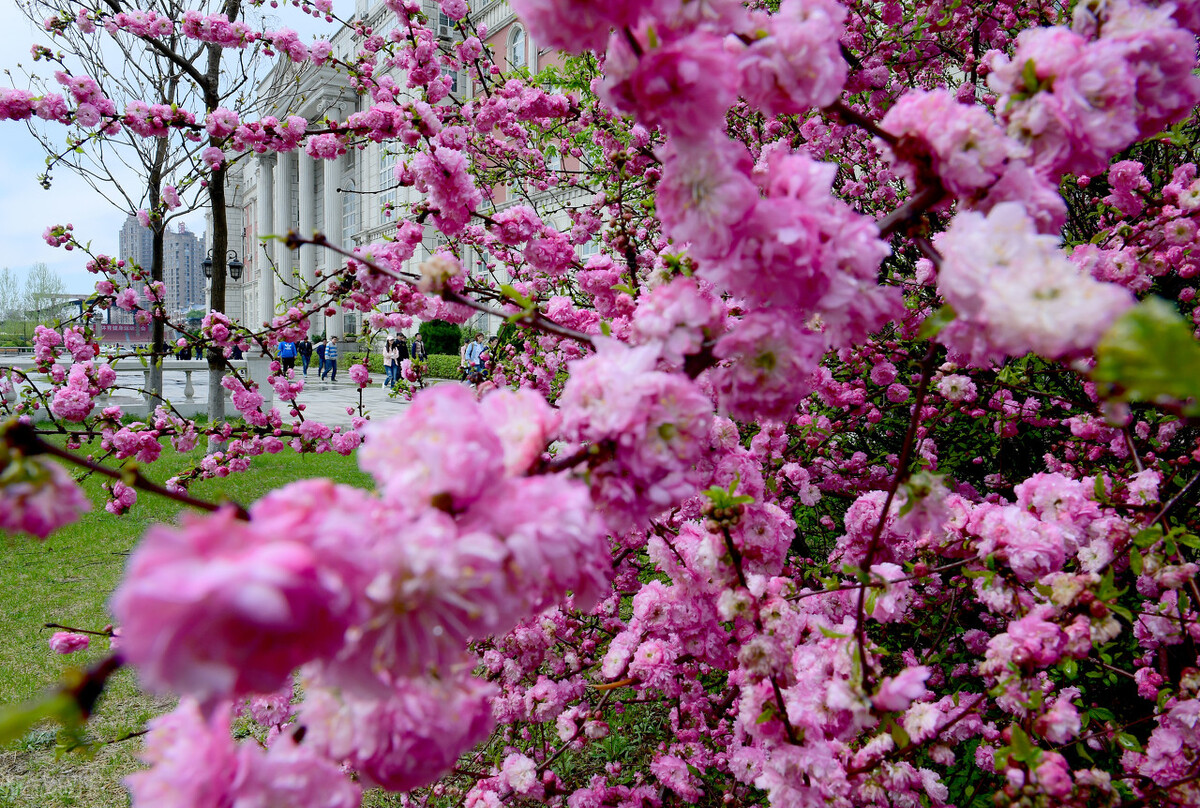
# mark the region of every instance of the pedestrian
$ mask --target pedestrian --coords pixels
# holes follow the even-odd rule
[[[242,349],[238,343],[234,343],[232,350],[232,358],[235,360],[241,360],[244,354]]]
[[[278,356],[281,362],[282,370],[285,374],[290,370],[294,369],[297,352],[297,347],[294,341],[287,340],[278,343]]]
[[[406,337],[402,333],[398,335],[396,342],[396,346],[398,350],[398,359],[401,362],[410,358],[409,349]],[[397,376],[399,376],[399,369],[397,372]]]
[[[313,352],[313,345],[310,340],[306,337],[297,343],[297,350],[302,362],[302,369],[303,375],[307,376]]]
[[[314,350],[318,358],[318,366],[317,370],[320,378],[323,379],[325,374],[326,354],[327,342],[323,337],[316,345]]]
[[[482,356],[485,350],[484,337],[484,333],[478,333],[473,341],[469,343],[464,352],[464,357],[469,373],[482,375],[483,369],[483,363]]]
[[[467,380],[469,373],[469,363],[466,357],[467,352],[473,343],[469,341],[460,346],[459,376],[461,380]]]
[[[412,359],[423,362],[427,360],[428,354],[423,341],[422,335],[419,332],[415,337],[411,347]]]
[[[338,348],[337,343],[339,339],[335,336],[331,336],[328,343],[325,348],[325,369],[322,373],[321,379],[324,380],[326,374],[329,374],[332,382],[336,383],[338,352]]]
[[[385,389],[389,388],[395,383],[396,371],[398,364],[398,351],[395,347],[395,341],[389,337],[385,343],[382,352],[383,362],[385,374],[383,385]]]
[[[481,357],[481,361],[484,367],[484,375],[490,378],[495,368],[498,358],[498,354],[499,340],[498,336],[492,336],[488,341],[487,345]]]

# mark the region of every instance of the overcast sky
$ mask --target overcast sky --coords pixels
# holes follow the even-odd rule
[[[118,233],[129,211],[119,209],[67,169],[55,171],[51,190],[44,190],[36,178],[45,170],[45,152],[21,122],[0,121],[0,267],[10,267],[23,277],[33,263],[44,262],[62,277],[69,293],[91,292],[98,278],[84,270],[85,259],[78,253],[49,247],[40,236],[49,225],[71,223],[80,241],[91,241],[93,251],[113,255],[118,251]],[[44,33],[30,23],[11,0],[0,0],[0,70],[12,72],[0,76],[3,86],[27,88],[26,70],[34,67],[41,76],[49,73],[45,62],[33,63],[29,53],[33,42],[48,43]],[[284,22],[308,40],[318,28],[309,17],[293,12]],[[56,142],[65,145],[68,128],[54,125],[48,130]],[[203,216],[198,214],[184,220],[195,233],[203,229]],[[334,7],[353,9],[352,0],[338,0]]]

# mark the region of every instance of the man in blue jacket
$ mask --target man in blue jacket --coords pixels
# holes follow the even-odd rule
[[[331,374],[331,381],[336,382],[338,351],[337,340],[337,336],[331,336],[325,349],[324,363],[325,367],[321,374],[321,380],[325,379],[326,374]]]
[[[297,354],[297,347],[295,342],[291,341],[281,341],[278,345],[278,356],[281,361],[282,369],[284,373],[294,368]]]

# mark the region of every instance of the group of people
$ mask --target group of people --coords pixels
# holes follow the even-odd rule
[[[317,360],[317,372],[322,382],[327,378],[336,383],[339,356],[338,337],[331,336],[314,344],[306,338],[298,341],[285,340],[278,343],[277,356],[284,374],[296,367],[296,360],[300,358],[303,376],[307,376],[314,354]],[[405,360],[426,361],[429,355],[421,335],[417,334],[410,343],[402,333],[387,339],[382,350],[385,375],[384,386],[388,388],[395,386],[401,379],[402,364]],[[460,348],[460,377],[476,386],[484,383],[489,375],[488,367],[498,344],[498,336],[487,339],[482,332]]]
[[[493,336],[485,341],[485,336],[482,332],[475,335],[474,339],[464,344],[460,350],[460,374],[463,379],[478,386],[488,378],[488,364],[494,356],[499,341],[497,336]]]
[[[317,358],[317,373],[322,381],[329,375],[331,381],[336,382],[338,354],[337,337],[332,335],[328,340],[322,339],[315,345],[306,338],[299,341],[282,341],[278,344],[277,355],[284,373],[295,368],[297,357],[302,361],[302,373],[307,377],[314,353]]]
[[[382,351],[385,374],[384,387],[388,388],[393,387],[400,379],[403,360],[413,359],[419,361],[427,361],[428,354],[421,335],[417,333],[410,348],[407,339],[402,333],[386,341]]]

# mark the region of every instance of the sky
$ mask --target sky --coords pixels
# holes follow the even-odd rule
[[[0,266],[9,267],[22,277],[34,263],[44,262],[59,274],[69,292],[87,292],[97,279],[85,270],[79,253],[51,248],[40,236],[48,225],[72,223],[82,239],[92,241],[93,249],[109,253],[116,252],[118,230],[126,217],[78,178],[68,172],[58,171],[49,191],[41,189],[37,176],[44,171],[45,153],[22,122],[2,121],[0,125]],[[24,73],[17,66],[32,67],[29,48],[34,41],[43,41],[29,22],[11,1],[0,0],[0,67],[6,72],[0,79],[5,85],[24,89],[28,86]],[[64,126],[56,135],[65,143],[66,131]]]
[[[55,171],[51,189],[44,190],[36,178],[45,170],[45,153],[22,122],[0,121],[0,267],[10,267],[23,279],[32,265],[43,261],[62,278],[68,293],[90,293],[98,277],[85,270],[86,256],[48,246],[42,238],[43,231],[50,225],[72,223],[78,240],[91,243],[93,252],[116,255],[120,229],[130,211],[119,208],[66,168]],[[13,0],[0,0],[0,86],[28,89],[26,71],[32,68],[41,75],[48,75],[46,62],[32,63],[30,44],[47,42],[45,34],[26,19]],[[289,25],[300,32],[303,40],[310,40],[315,27],[310,19],[296,13],[286,20]],[[65,145],[68,128],[52,124],[48,131],[57,142]],[[202,212],[182,219],[195,233],[203,230]],[[335,8],[353,10],[353,2],[337,0]]]

